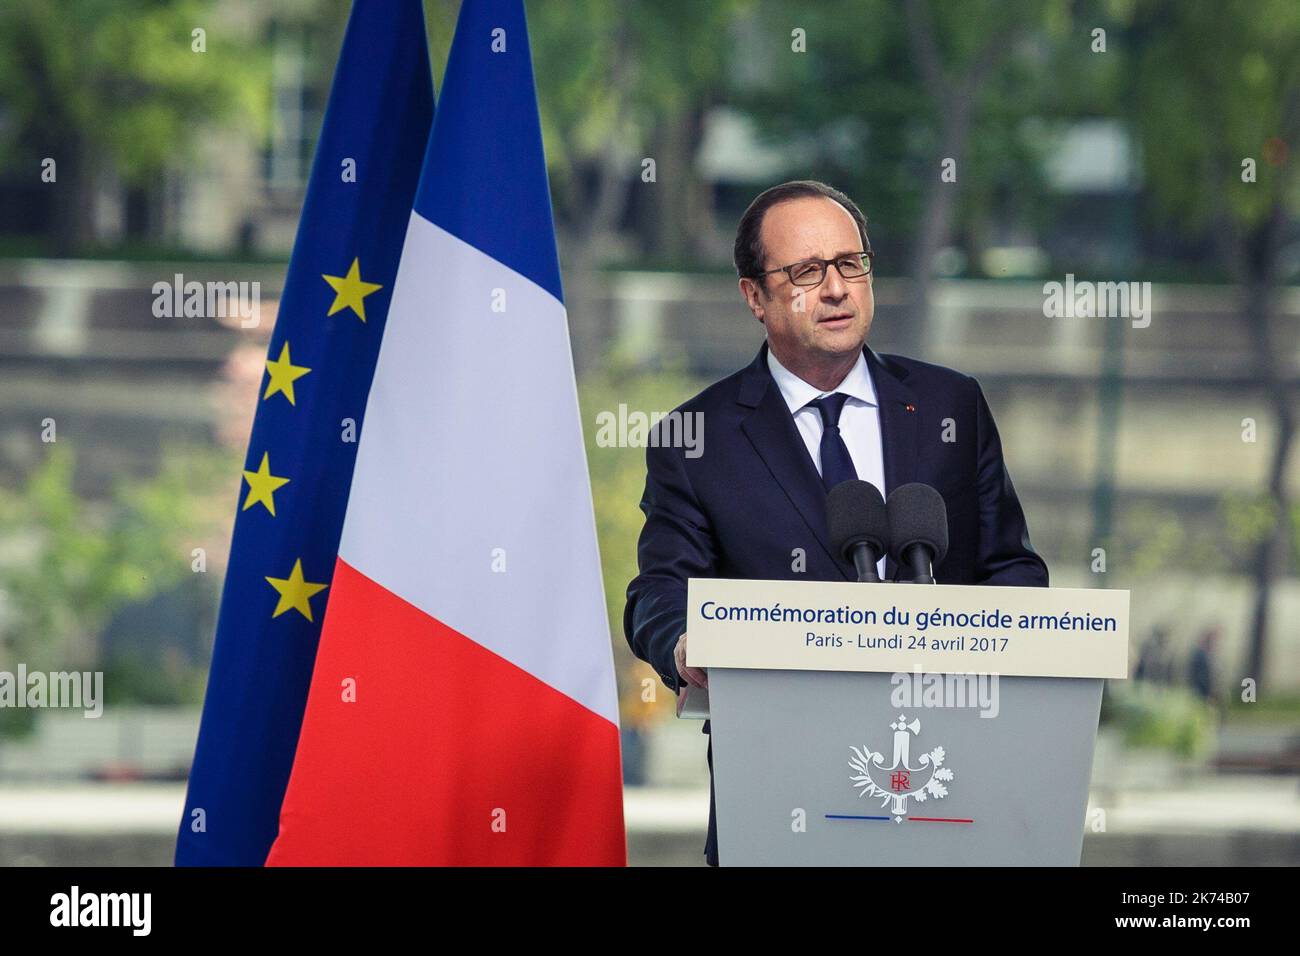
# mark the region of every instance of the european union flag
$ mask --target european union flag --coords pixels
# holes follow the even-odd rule
[[[292,767],[352,479],[357,442],[432,121],[434,100],[421,0],[356,0],[348,23],[317,148],[268,358],[247,455],[204,709],[175,858],[177,865],[262,865],[277,833],[281,803]]]

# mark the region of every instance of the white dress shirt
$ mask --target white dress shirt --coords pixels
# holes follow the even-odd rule
[[[817,471],[821,473],[820,446],[823,430],[820,411],[807,403],[837,391],[849,395],[840,416],[839,428],[859,478],[876,486],[884,497],[887,493],[884,476],[882,430],[880,423],[878,401],[864,353],[860,352],[856,363],[837,387],[826,392],[800,378],[781,364],[769,347],[768,352],[769,369],[792,415]],[[885,560],[883,556],[876,566],[881,579],[885,579]]]

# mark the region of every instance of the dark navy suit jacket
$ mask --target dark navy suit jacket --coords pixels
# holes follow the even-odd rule
[[[752,363],[678,407],[681,413],[703,412],[702,453],[692,459],[684,447],[648,447],[647,481],[640,507],[647,517],[638,544],[639,573],[628,587],[623,629],[634,654],[651,665],[674,693],[684,684],[674,664],[674,647],[686,627],[687,580],[694,577],[856,581],[853,565],[832,553],[826,521],[824,486],[769,368],[766,342]],[[933,572],[939,583],[1048,586],[1047,564],[1031,549],[1025,518],[1003,459],[1001,444],[989,407],[976,380],[952,369],[864,348],[879,404],[886,493],[908,482],[923,482],[939,490],[947,506],[950,550]],[[711,787],[710,821],[705,856],[717,864],[716,823]],[[807,557],[804,571],[794,571],[797,547]],[[886,580],[893,580],[897,570],[891,558],[886,563]]]

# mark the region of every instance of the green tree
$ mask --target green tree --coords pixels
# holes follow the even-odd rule
[[[742,100],[774,143],[807,142],[806,170],[838,184],[858,200],[888,245],[883,272],[900,272],[910,276],[909,319],[893,332],[902,352],[921,346],[937,252],[968,225],[983,220],[996,201],[1019,204],[1018,214],[1030,217],[1043,192],[1036,142],[1023,122],[1059,100],[1058,91],[1067,81],[1058,68],[1071,43],[1082,43],[1067,0],[907,0],[902,4],[879,0],[843,5],[809,6],[794,12],[777,0],[767,0],[761,19],[769,36],[768,58],[774,67],[770,82]],[[805,30],[807,53],[791,53],[791,29]],[[944,160],[953,160],[956,179],[944,180]],[[899,248],[909,249],[901,262]]]
[[[1285,480],[1296,428],[1288,362],[1295,344],[1285,341],[1276,316],[1279,293],[1285,281],[1282,251],[1300,204],[1300,8],[1289,0],[1231,0],[1213,5],[1155,0],[1141,0],[1134,9],[1131,27],[1134,42],[1130,117],[1140,140],[1150,190],[1160,210],[1186,227],[1211,233],[1222,264],[1241,290],[1237,327],[1225,324],[1224,335],[1245,335],[1251,343],[1260,390],[1273,413],[1272,429],[1261,425],[1261,436],[1272,439],[1264,502],[1270,515],[1268,532],[1262,535],[1252,560],[1255,589],[1245,674],[1264,683],[1273,581],[1286,572],[1291,550],[1291,492]]]
[[[42,159],[53,158],[57,165],[51,232],[57,252],[68,254],[89,239],[91,200],[96,179],[112,170],[128,185],[143,185],[192,158],[195,134],[212,121],[232,116],[260,131],[269,117],[269,86],[262,50],[236,18],[207,0],[6,0],[0,7],[0,107],[5,119],[0,149],[10,164],[40,176]],[[204,29],[206,52],[195,52],[192,33]]]
[[[676,263],[703,252],[712,222],[712,198],[696,172],[694,163],[707,111],[726,95],[729,32],[750,0],[665,0],[610,3],[605,0],[570,0],[562,3],[532,2],[527,7],[543,132],[565,278],[566,301],[576,346],[599,339],[600,318],[593,313],[600,291],[597,271],[621,250],[615,238],[635,195],[646,228],[638,254]],[[655,160],[656,182],[642,182],[643,159]],[[579,350],[579,367],[593,365],[596,356]]]
[[[163,467],[155,477],[121,477],[107,502],[88,501],[74,487],[75,456],[57,445],[18,490],[0,489],[0,662],[7,670],[20,661],[35,669],[87,666],[100,663],[96,639],[113,613],[128,603],[141,601],[174,587],[193,576],[192,549],[203,544],[216,557],[230,517],[232,460],[228,453],[205,448],[171,447],[164,450]],[[207,571],[221,573],[211,561]]]

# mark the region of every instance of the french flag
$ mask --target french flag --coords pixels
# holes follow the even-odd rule
[[[463,0],[365,412],[342,535],[299,741],[268,865],[626,865],[626,847],[613,661],[525,18],[522,0]]]

